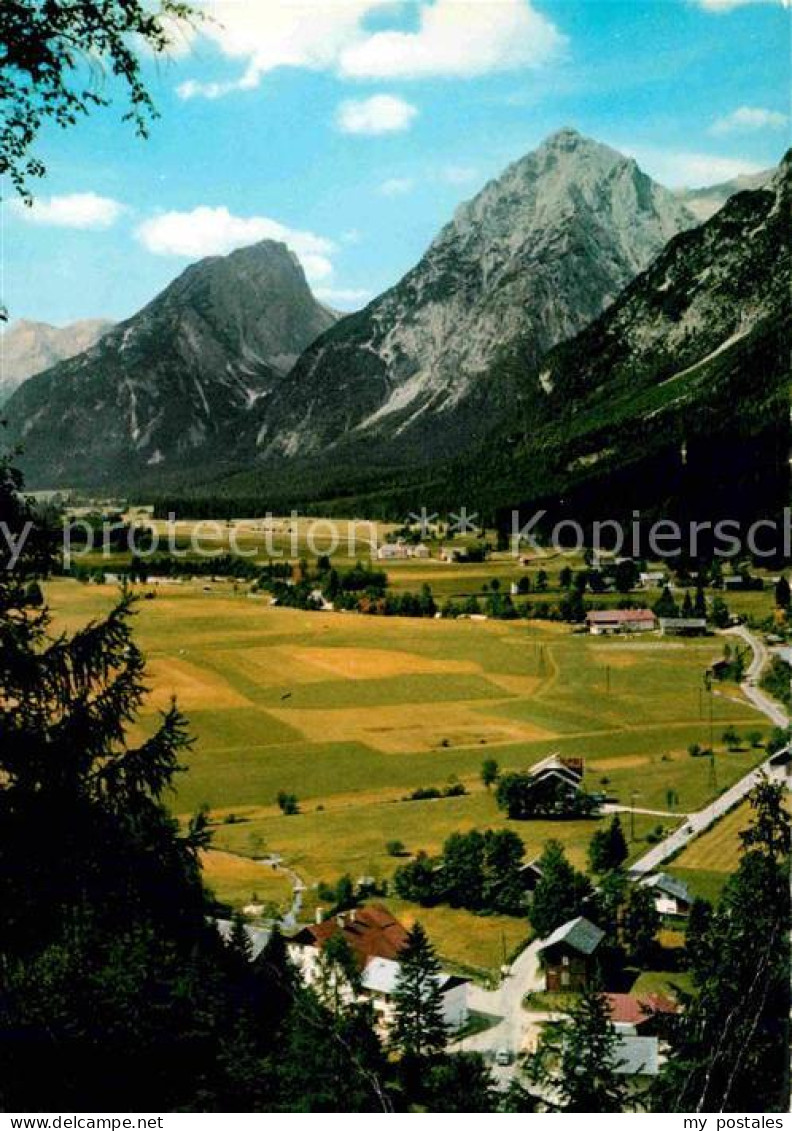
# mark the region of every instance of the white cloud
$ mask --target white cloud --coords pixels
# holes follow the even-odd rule
[[[333,69],[343,49],[364,35],[362,24],[366,16],[377,8],[385,6],[393,0],[343,0],[336,2],[309,0],[205,0],[203,6],[210,18],[201,25],[199,33],[214,42],[226,57],[242,61],[246,67],[238,79],[222,83],[188,80],[177,89],[182,98],[217,98],[235,90],[253,89],[258,86],[262,76],[276,68],[285,66],[319,70]]]
[[[707,11],[719,13],[731,11],[737,8],[752,5],[766,3],[787,8],[791,6],[792,0],[697,0],[700,7]]]
[[[379,31],[347,47],[340,58],[340,69],[343,75],[361,78],[414,78],[434,76],[466,77],[544,64],[556,57],[566,41],[552,22],[533,8],[530,0],[500,0],[496,3],[462,2],[458,0],[436,0],[420,9],[419,26],[416,31]]]
[[[110,228],[117,220],[124,210],[124,205],[113,199],[91,192],[51,196],[50,198],[37,198],[30,208],[15,200],[15,211],[26,220],[32,223],[43,225],[88,230],[102,230]]]
[[[321,287],[314,290],[315,296],[321,301],[347,309],[354,310],[360,309],[372,297],[372,293],[369,289],[346,288],[331,288]]]
[[[402,132],[409,129],[418,112],[416,107],[396,96],[381,94],[365,99],[344,101],[339,105],[336,116],[336,125],[342,132],[354,134],[375,135],[394,132]]]
[[[786,115],[777,111],[756,107],[741,106],[731,113],[716,120],[710,129],[710,134],[719,135],[742,131],[752,131],[766,129],[781,129],[787,124],[788,119]]]
[[[380,184],[378,190],[381,195],[391,197],[409,194],[415,186],[414,179],[407,177],[394,177],[386,180]]]
[[[234,215],[225,207],[199,206],[188,212],[171,211],[149,218],[138,227],[136,234],[139,241],[153,254],[180,256],[196,259],[210,255],[223,255],[235,249],[266,239],[284,242],[297,254],[309,279],[316,281],[329,278],[334,272],[330,256],[335,249],[333,242],[310,232],[290,228],[264,216],[240,217]]]
[[[742,159],[695,152],[673,151],[650,148],[616,147],[634,157],[647,173],[662,184],[674,188],[681,187],[696,188],[731,180],[741,175],[747,175],[761,171],[764,166]]]
[[[211,18],[201,25],[197,34],[213,41],[227,58],[239,60],[245,68],[232,80],[203,82],[191,78],[177,87],[181,98],[218,98],[233,91],[257,88],[263,75],[281,66],[331,71],[343,76],[364,78],[450,76],[464,77],[543,64],[556,57],[567,41],[548,18],[535,10],[531,0],[430,0],[420,6],[418,30],[411,32],[392,30],[366,31],[365,20],[375,10],[393,8],[399,12],[405,6],[397,0],[205,0],[204,6]]]

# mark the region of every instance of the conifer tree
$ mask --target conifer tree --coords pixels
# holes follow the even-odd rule
[[[618,1036],[611,1021],[607,1000],[601,992],[591,988],[584,990],[579,1000],[570,1010],[568,1020],[546,1027],[541,1037],[537,1051],[527,1062],[525,1070],[529,1083],[538,1089],[539,1102],[546,1110],[575,1113],[617,1113],[623,1110],[626,1097],[624,1083],[616,1071],[619,1065]]]
[[[395,992],[395,1015],[391,1043],[406,1059],[419,1060],[442,1052],[447,1042],[447,1032],[443,1017],[442,996],[439,983],[440,963],[422,925],[418,921],[409,932],[407,943],[399,955],[400,970]]]
[[[790,818],[783,804],[784,786],[764,781],[752,793],[753,823],[743,836],[742,856],[737,872],[728,880],[720,901],[708,917],[702,913],[688,955],[695,990],[674,1031],[671,1052],[653,1094],[653,1111],[788,1111],[790,918],[789,859]]]
[[[622,933],[624,946],[630,959],[638,966],[644,965],[651,959],[660,925],[660,917],[656,909],[653,894],[649,888],[634,884],[628,896],[622,916]]]
[[[565,922],[582,914],[584,902],[591,894],[591,885],[586,876],[579,872],[569,863],[559,842],[552,840],[547,843],[539,861],[541,877],[535,888],[530,909],[530,920],[538,935],[545,937]]]

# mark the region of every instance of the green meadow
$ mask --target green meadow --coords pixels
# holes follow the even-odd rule
[[[719,736],[730,722],[743,732],[766,729],[734,685],[711,697],[704,691],[703,672],[723,652],[720,639],[594,638],[548,622],[448,621],[374,617],[280,609],[247,597],[244,588],[217,581],[207,593],[201,585],[161,586],[154,598],[137,605],[136,632],[148,660],[150,696],[137,730],[147,732],[175,694],[196,739],[172,799],[173,812],[185,817],[206,803],[213,813],[215,848],[241,858],[236,869],[226,856],[216,859],[209,879],[219,895],[240,906],[258,896],[288,902],[287,884],[266,882],[244,861],[278,852],[309,886],[343,875],[388,878],[400,861],[387,853],[386,842],[400,839],[408,852],[437,851],[451,831],[503,826],[507,823],[478,777],[483,758],[496,758],[502,770],[523,769],[555,751],[585,758],[588,788],[605,791],[620,802],[660,812],[624,818],[634,856],[646,847],[646,836],[661,826],[667,829],[745,773],[762,755],[757,749],[726,753]],[[58,580],[47,587],[57,627],[75,628],[110,607],[117,593],[113,588]],[[444,958],[462,965],[490,967],[480,956],[500,952],[502,925],[469,916],[476,945],[465,943],[455,911],[454,930],[437,914]],[[551,836],[563,841],[576,865],[585,866],[587,844],[597,821],[512,823],[532,857]],[[469,790],[465,796],[429,801],[404,800],[417,787],[444,787],[459,780]],[[275,803],[280,790],[298,795],[300,813],[284,817]],[[687,754],[691,742],[709,745],[712,736],[716,749],[715,765]]]

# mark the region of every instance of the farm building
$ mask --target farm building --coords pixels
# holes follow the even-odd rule
[[[380,1024],[386,1029],[392,1021],[394,1009],[394,993],[399,974],[398,956],[408,940],[406,928],[381,905],[373,905],[334,916],[322,922],[302,928],[291,940],[288,948],[290,957],[309,985],[315,982],[320,971],[319,960],[323,948],[330,939],[339,935],[346,941],[361,971],[363,992],[372,1002]],[[443,1018],[449,1029],[457,1029],[466,1022],[468,1014],[467,1000],[469,983],[464,979],[444,973],[438,976],[443,999]]]
[[[692,900],[691,894],[685,883],[665,873],[658,873],[640,881],[641,885],[651,890],[654,896],[656,909],[661,915],[683,916],[688,914]]]
[[[626,993],[607,993],[605,997],[610,1011],[610,1019],[619,1034],[639,1036],[663,1036],[668,1032],[670,1020],[679,1013],[679,1007],[677,1003],[661,994],[648,994],[641,997]]]
[[[400,541],[386,543],[380,546],[375,553],[378,560],[393,560],[424,559],[430,556],[428,548],[422,544],[416,545]]]
[[[651,1036],[639,1036],[623,1034],[619,1038],[614,1050],[613,1060],[615,1074],[631,1077],[656,1077],[659,1072],[659,1043],[657,1037]]]
[[[551,755],[530,768],[527,773],[527,780],[523,788],[522,806],[535,813],[551,813],[559,815],[575,806],[582,788],[584,764],[581,758],[563,758],[557,755]]]
[[[631,633],[655,630],[656,624],[656,616],[650,609],[613,609],[611,610],[594,610],[587,613],[586,618],[589,631],[592,635],[601,635],[619,633]]]
[[[659,622],[660,635],[699,636],[709,633],[706,618],[670,618],[660,617]]]
[[[653,588],[651,587],[661,588],[666,585],[668,579],[664,571],[644,571],[639,573],[639,581],[641,586],[645,588]]]
[[[562,924],[538,948],[545,975],[545,987],[547,991],[580,991],[590,984],[597,970],[596,952],[606,934],[599,927],[581,916]]]
[[[400,971],[399,963],[391,959],[376,957],[370,959],[363,970],[362,981],[363,989],[371,1000],[380,1026],[387,1031],[393,1023],[395,1011],[395,994]],[[468,1021],[468,979],[442,972],[437,979],[442,995],[442,1007],[444,1023],[450,1031],[457,1031]]]

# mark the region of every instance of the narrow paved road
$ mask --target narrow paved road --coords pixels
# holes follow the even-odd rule
[[[468,1006],[472,1012],[498,1018],[498,1022],[486,1030],[462,1039],[455,1047],[462,1050],[493,1054],[502,1051],[508,1052],[512,1060],[511,1065],[501,1066],[495,1065],[493,1071],[499,1086],[507,1085],[515,1070],[514,1057],[523,1047],[538,1016],[527,1013],[522,1007],[523,1000],[528,993],[544,989],[544,980],[539,960],[538,950],[542,940],[534,940],[512,963],[497,989],[491,991],[472,983],[469,991]]]
[[[727,630],[729,634],[738,636],[752,649],[753,658],[741,687],[746,696],[756,708],[768,717],[776,726],[785,727],[790,723],[788,715],[780,704],[765,694],[757,685],[769,657],[768,650],[763,641],[751,634],[746,627],[741,625]]]
[[[541,940],[535,940],[514,961],[497,989],[490,992],[476,985],[471,986],[469,1000],[470,1011],[498,1018],[498,1022],[485,1031],[463,1039],[456,1047],[469,1051],[493,1054],[503,1050],[514,1056],[530,1041],[538,1025],[550,1019],[552,1015],[526,1012],[521,1005],[526,994],[545,988],[538,953]],[[772,766],[767,759],[762,765],[752,770],[702,810],[688,815],[685,823],[633,863],[629,872],[635,879],[654,870],[710,826],[750,793],[763,773],[777,780],[784,780],[785,768]],[[740,637],[752,650],[753,658],[741,688],[750,702],[776,726],[788,726],[790,721],[782,706],[764,694],[757,685],[768,656],[765,644],[742,626],[727,631]],[[505,1086],[516,1070],[514,1064],[507,1066],[495,1066],[494,1073],[500,1086]],[[624,806],[606,806],[609,811],[624,811]]]
[[[652,871],[680,850],[695,836],[703,832],[751,792],[763,773],[777,780],[784,780],[785,768],[772,766],[770,760],[766,760],[763,764],[747,774],[705,808],[689,815],[685,824],[671,834],[632,864],[630,871],[634,875],[643,875]],[[790,723],[789,717],[781,705],[761,691],[757,684],[768,658],[767,647],[743,625],[726,630],[729,634],[737,636],[751,648],[753,657],[741,687],[747,699],[776,726],[785,727]]]

